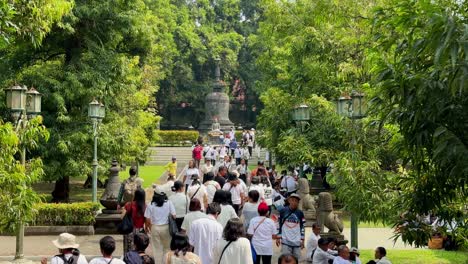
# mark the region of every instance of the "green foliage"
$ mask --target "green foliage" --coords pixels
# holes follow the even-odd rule
[[[89,202],[84,202],[80,203],[65,204],[67,203],[60,204],[38,203],[34,205],[34,208],[37,212],[36,216],[31,225],[38,226],[58,226],[81,225],[93,225],[95,222],[95,217],[97,212],[100,208],[100,204]]]
[[[33,84],[43,95],[42,109],[45,125],[50,129],[51,135],[48,144],[42,144],[36,154],[43,154],[47,180],[56,180],[65,177],[87,175],[91,174],[91,163],[93,151],[93,132],[92,125],[87,116],[87,106],[94,97],[105,104],[106,116],[99,128],[99,162],[102,168],[107,168],[112,158],[116,158],[120,162],[143,162],[147,157],[146,149],[151,143],[153,132],[160,118],[155,115],[155,103],[154,94],[158,89],[157,82],[166,75],[165,59],[167,55],[166,47],[170,48],[171,37],[167,28],[154,26],[165,25],[164,10],[157,10],[158,2],[134,1],[77,1],[71,12],[64,16],[43,41],[39,48],[27,43],[1,50],[2,61],[0,68],[4,73],[0,79],[3,86],[11,84],[13,80],[27,84]]]
[[[381,120],[398,124],[403,143],[399,145],[404,163],[411,169],[399,182],[402,191],[396,204],[400,209],[403,216],[402,221],[408,224],[415,223],[413,228],[401,229],[400,235],[409,242],[421,246],[427,237],[428,233],[418,216],[433,213],[448,223],[456,219],[467,219],[466,210],[460,204],[467,204],[468,152],[467,120],[468,116],[468,73],[467,19],[468,15],[465,3],[457,1],[389,1],[382,7],[377,9],[374,24],[375,47],[373,61],[377,87],[374,100],[375,112],[379,114]],[[460,228],[467,228],[467,222],[462,220]]]
[[[194,142],[196,142],[199,136],[199,132],[197,131],[172,130],[159,130],[155,131],[157,139],[155,142],[158,144],[168,145],[173,144],[177,145],[188,141],[191,145]]]
[[[2,0],[0,3],[0,49],[5,46],[14,44],[15,42],[28,41],[36,47],[40,46],[47,33],[50,32],[54,24],[60,21],[62,17],[70,12],[73,5],[73,1],[63,0],[38,0],[34,1],[16,0]]]
[[[24,151],[23,147],[33,149],[37,146],[37,141],[43,138],[48,139],[48,133],[41,124],[41,118],[35,118],[30,121],[28,125],[24,126],[16,131],[11,123],[3,123],[0,119],[0,207],[4,208],[4,212],[0,215],[0,231],[15,231],[19,222],[27,223],[33,220],[35,215],[33,209],[33,205],[40,200],[38,196],[32,189],[31,185],[39,180],[43,176],[42,161],[39,159],[30,159],[25,166],[19,161],[15,159],[15,154]],[[20,139],[25,141],[20,143]],[[23,156],[27,153],[21,153]]]

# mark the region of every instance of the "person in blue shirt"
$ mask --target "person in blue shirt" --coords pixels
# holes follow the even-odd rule
[[[294,255],[299,260],[301,256],[301,251],[304,247],[305,227],[305,219],[304,215],[302,211],[298,209],[298,205],[301,197],[297,194],[293,193],[287,198],[288,206],[283,207],[278,210],[280,214],[279,219],[278,231],[276,243],[278,247],[281,243],[281,254],[290,254]]]

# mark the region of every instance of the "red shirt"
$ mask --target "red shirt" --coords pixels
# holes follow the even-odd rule
[[[193,150],[193,158],[197,160],[201,160],[202,156],[203,147],[202,147],[200,145],[196,146]]]
[[[127,213],[130,212],[132,216],[132,220],[133,222],[134,228],[143,228],[145,219],[144,216],[145,208],[143,208],[143,213],[142,211],[141,215],[138,215],[138,211],[136,202],[134,201],[130,202],[132,203],[129,202],[125,204],[125,209]]]

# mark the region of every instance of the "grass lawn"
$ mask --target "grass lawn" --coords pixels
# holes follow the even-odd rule
[[[77,202],[92,201],[92,188],[83,188],[83,184],[87,178],[84,177],[76,177],[70,179],[70,202]],[[163,166],[140,166],[140,175],[144,180],[143,187],[146,188],[152,185],[152,183],[156,182],[159,178],[164,172]],[[38,194],[44,195],[46,201],[50,201],[52,197],[51,198],[51,193],[54,188],[54,183],[42,182],[34,185],[33,188]],[[122,171],[119,175],[121,180],[128,178],[128,167],[126,171]],[[97,193],[98,200],[102,195],[105,189],[101,188],[98,188]]]
[[[453,264],[464,264],[468,263],[468,252],[456,252],[440,250],[418,249],[405,250],[401,250],[387,249],[387,256],[390,261],[394,264]],[[374,258],[374,250],[361,250],[361,254],[360,258],[362,263],[366,263]]]

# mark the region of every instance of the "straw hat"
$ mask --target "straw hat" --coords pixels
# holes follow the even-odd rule
[[[79,243],[78,245],[75,240],[77,238],[73,235],[68,233],[63,233],[59,235],[58,239],[52,241],[52,242],[58,249],[77,248],[79,247]]]

